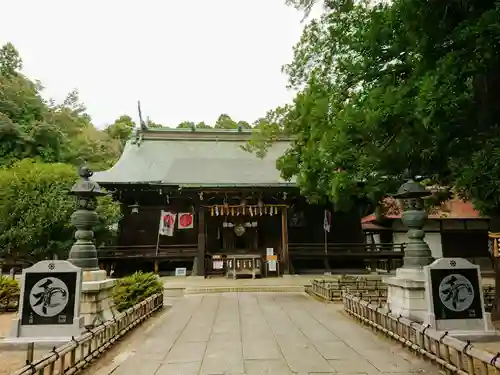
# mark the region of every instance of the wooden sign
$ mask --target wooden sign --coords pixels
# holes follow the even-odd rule
[[[185,268],[176,268],[175,271],[175,276],[186,276],[187,274],[187,269]]]

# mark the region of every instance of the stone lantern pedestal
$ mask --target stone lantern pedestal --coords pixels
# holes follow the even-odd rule
[[[416,322],[424,322],[428,314],[426,298],[426,285],[424,271],[405,272],[405,269],[401,268],[396,271],[396,275],[392,277],[388,277],[383,280],[388,286],[387,306],[394,315],[400,315]]]
[[[85,326],[94,326],[104,322],[113,318],[113,307],[114,305],[112,297],[115,285],[115,279],[107,279],[107,274],[105,270],[97,270],[95,271],[84,271],[82,279],[80,314],[84,319]]]
[[[393,314],[402,316],[417,322],[423,322],[426,318],[427,314],[426,289],[426,277],[422,268],[432,262],[432,258],[430,248],[424,240],[425,233],[422,229],[427,218],[423,203],[423,197],[431,195],[422,185],[410,179],[401,186],[394,198],[401,200],[403,207],[402,221],[408,228],[408,241],[405,250],[403,267],[396,270],[395,276],[385,278],[384,282],[388,285],[388,296],[387,303],[388,307]]]
[[[99,217],[95,211],[96,205],[96,197],[106,195],[97,183],[90,180],[92,173],[86,166],[80,168],[80,175],[82,179],[76,182],[69,193],[77,197],[77,210],[72,214],[71,222],[77,229],[75,235],[76,240],[69,253],[69,261],[83,270],[82,281],[80,313],[84,320],[85,327],[95,326],[113,317],[112,311],[113,305],[112,295],[115,284],[115,280],[107,278],[106,270],[99,270],[96,248],[93,240],[94,236],[92,229],[98,223]]]

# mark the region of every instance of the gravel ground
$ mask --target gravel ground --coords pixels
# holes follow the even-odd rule
[[[26,349],[12,350],[11,348],[10,350],[0,349],[0,375],[8,375],[17,370],[21,368],[25,365],[26,357]],[[12,324],[12,320],[16,313],[2,313],[0,316],[0,338],[7,336],[11,328]],[[47,349],[39,349],[35,351],[35,358],[42,356],[46,353]]]

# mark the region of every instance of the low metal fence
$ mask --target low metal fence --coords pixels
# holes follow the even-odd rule
[[[453,337],[449,336],[447,332],[439,332],[427,326],[409,320],[403,317],[394,316],[386,310],[352,295],[346,294],[343,296],[344,310],[359,321],[385,334],[391,338],[398,341],[418,355],[425,357],[443,367],[447,373],[455,373],[461,375],[496,375],[500,373],[500,353],[493,354],[474,347],[469,341],[465,342]]]
[[[69,342],[56,348],[40,359],[28,364],[10,375],[54,375],[73,374],[82,368],[100,355],[121,337],[129,331],[147,318],[154,312],[163,306],[163,292],[150,297],[138,304],[123,312],[118,314],[112,319],[92,329],[78,337],[74,338]]]

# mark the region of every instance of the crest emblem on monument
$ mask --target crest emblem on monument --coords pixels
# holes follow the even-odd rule
[[[473,285],[467,278],[462,275],[457,273],[458,274],[450,274],[442,279],[439,285],[439,297],[444,306],[450,310],[458,312],[467,310],[471,306],[475,296]]]
[[[37,315],[44,317],[52,317],[62,312],[68,303],[68,297],[69,293],[67,285],[60,279],[53,277],[47,277],[36,282],[30,292],[29,302],[32,309]]]

